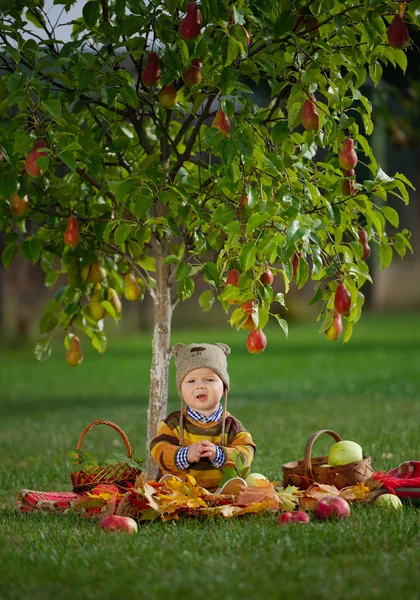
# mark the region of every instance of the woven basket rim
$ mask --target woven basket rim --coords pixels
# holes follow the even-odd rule
[[[312,457],[312,467],[316,469],[321,469],[321,472],[327,472],[331,470],[338,471],[346,471],[350,468],[354,468],[356,465],[360,465],[366,462],[371,462],[371,455],[363,455],[363,459],[359,461],[354,462],[341,465],[325,467],[321,467],[320,464],[328,463],[327,462],[329,456]],[[282,471],[284,472],[289,471],[294,472],[296,468],[300,468],[305,469],[305,463],[304,459],[300,459],[302,460],[288,462],[282,465]],[[319,464],[314,464],[315,461],[319,463]]]

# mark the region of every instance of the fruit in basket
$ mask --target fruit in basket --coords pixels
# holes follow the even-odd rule
[[[374,500],[374,504],[379,507],[389,509],[396,509],[398,510],[402,508],[402,503],[399,497],[394,494],[386,493],[380,495]]]
[[[355,442],[348,440],[342,440],[332,445],[329,451],[328,458],[328,465],[335,466],[343,465],[363,460],[363,452],[361,446]]]
[[[314,517],[320,520],[325,520],[330,519],[335,517],[342,518],[347,518],[350,516],[351,512],[349,503],[344,499],[338,496],[328,497],[324,499],[319,501],[316,505],[313,511]]]
[[[120,494],[122,493],[120,489],[115,485],[113,484],[102,483],[97,485],[88,493],[95,495],[108,494]]]
[[[100,528],[110,531],[123,531],[132,534],[137,533],[138,529],[137,524],[135,520],[129,517],[125,517],[116,515],[112,515],[104,518],[100,523]]]
[[[293,511],[291,512],[285,512],[280,515],[277,520],[277,524],[282,525],[293,523],[299,523],[306,524],[311,520],[307,512],[301,511]]]

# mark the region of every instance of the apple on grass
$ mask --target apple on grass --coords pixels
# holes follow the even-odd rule
[[[268,479],[263,475],[259,473],[250,473],[246,478],[246,482],[247,486],[260,486],[265,484],[268,483]]]
[[[348,440],[342,440],[332,445],[329,451],[328,458],[328,464],[331,466],[338,466],[360,461],[363,459],[363,454],[361,446],[355,442]]]
[[[125,517],[116,515],[112,515],[104,518],[100,523],[100,528],[110,531],[123,531],[132,534],[137,533],[138,529],[137,524],[135,520],[129,517]]]
[[[376,497],[374,501],[375,505],[381,508],[390,509],[394,509],[398,510],[402,508],[402,503],[400,499],[397,495],[388,493],[384,493]]]
[[[311,520],[307,512],[301,511],[292,511],[290,512],[284,512],[278,517],[276,522],[280,525],[284,525],[293,523],[297,523],[306,524]]]
[[[338,496],[331,496],[319,501],[314,508],[313,513],[316,518],[320,520],[325,520],[337,517],[340,518],[347,518],[350,516],[351,512],[349,503],[344,499]]]

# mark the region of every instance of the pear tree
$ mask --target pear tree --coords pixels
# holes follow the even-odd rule
[[[184,0],[90,0],[80,4],[80,15],[71,22],[71,40],[61,40],[61,26],[77,0],[53,0],[61,9],[61,21],[51,21],[45,0],[2,0],[0,7],[0,230],[6,244],[1,261],[9,269],[18,254],[42,267],[51,296],[39,321],[41,339],[35,348],[38,359],[48,359],[55,330],[64,329],[67,362],[79,366],[87,338],[100,353],[106,351],[106,318],[121,319],[121,297],[140,302],[148,293],[155,303],[147,439],[148,443],[166,412],[172,311],[191,298],[199,277],[207,284],[198,301],[204,312],[221,301],[232,326],[249,330],[247,346],[251,353],[262,352],[268,342],[263,330],[272,316],[287,336],[287,324],[275,306],[286,306],[291,281],[299,288],[309,285],[315,289],[310,303],[319,305],[320,333],[329,341],[348,341],[363,309],[362,284],[371,280],[366,260],[373,246],[378,248],[382,269],[411,249],[408,231],[399,229],[398,212],[386,203],[390,194],[408,203],[410,183],[402,173],[386,174],[373,154],[369,139],[373,131],[372,106],[362,86],[379,84],[384,64],[406,71],[410,32],[419,26],[420,2],[399,3],[386,0],[236,0],[188,2]],[[284,293],[273,293],[273,276],[283,280]],[[149,457],[148,473],[155,472]]]

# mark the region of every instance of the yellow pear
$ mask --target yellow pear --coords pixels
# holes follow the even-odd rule
[[[103,319],[106,313],[106,309],[101,304],[102,299],[102,295],[100,291],[94,293],[91,297],[88,306],[88,311],[91,317],[97,322],[102,319]]]
[[[131,301],[135,301],[139,299],[141,295],[141,291],[140,287],[135,278],[133,272],[124,276],[124,295],[127,300]]]
[[[69,349],[66,354],[66,359],[67,363],[71,366],[77,366],[81,363],[83,359],[83,355],[81,347],[80,340],[77,336],[73,335],[70,340],[70,344]]]
[[[106,276],[106,272],[99,261],[100,260],[96,260],[90,265],[85,265],[81,270],[80,275],[82,280],[86,283],[95,283],[103,280]]]
[[[118,296],[117,292],[113,288],[109,288],[107,292],[107,299],[113,307],[116,313],[116,314],[120,314],[122,309],[122,307],[120,299]]]

